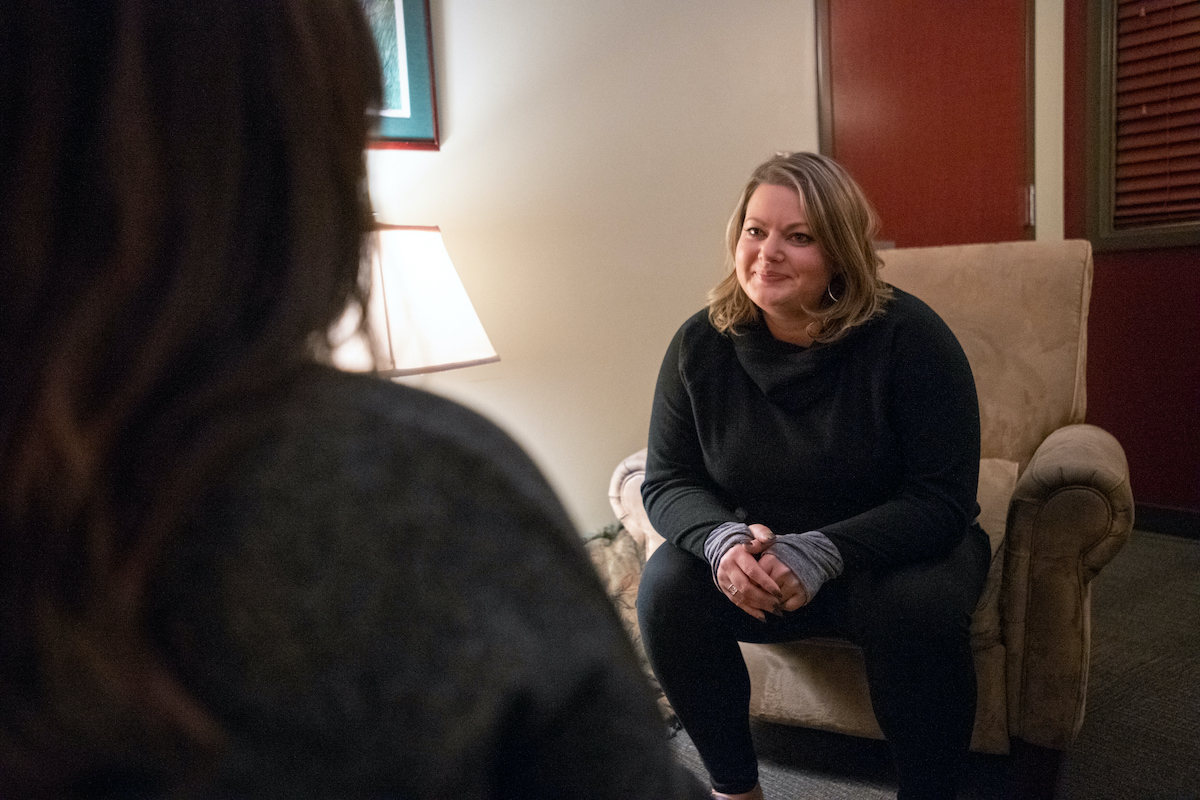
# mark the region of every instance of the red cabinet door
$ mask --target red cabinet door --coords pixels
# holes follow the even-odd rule
[[[822,37],[823,147],[857,178],[884,220],[880,238],[902,247],[1032,239],[1030,186],[1032,182],[1030,89],[1031,37],[1027,0],[819,0],[819,30]]]

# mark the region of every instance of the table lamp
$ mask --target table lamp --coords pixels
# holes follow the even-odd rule
[[[438,227],[388,225],[380,224],[376,230],[377,242],[371,268],[371,290],[367,311],[378,358],[374,363],[362,337],[350,336],[334,350],[334,365],[352,371],[374,371],[387,378],[448,370],[499,361],[498,357],[454,268]],[[358,320],[348,316],[338,325],[341,330],[352,331]]]

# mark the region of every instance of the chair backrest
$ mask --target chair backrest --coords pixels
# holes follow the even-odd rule
[[[926,301],[946,322],[958,338],[970,361],[979,395],[982,429],[982,457],[1015,460],[1023,471],[1039,444],[1053,431],[1065,425],[1083,422],[1086,408],[1086,330],[1092,278],[1091,246],[1087,241],[1021,242],[882,250],[884,280]]]

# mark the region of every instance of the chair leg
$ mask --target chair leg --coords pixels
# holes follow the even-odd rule
[[[1010,745],[1010,754],[1008,796],[1011,800],[1053,800],[1057,781],[1063,760],[1063,751],[1031,744],[1022,740],[1013,738]]]

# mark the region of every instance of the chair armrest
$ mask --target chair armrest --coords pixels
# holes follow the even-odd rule
[[[1001,610],[1007,655],[1009,722],[1010,735],[1044,747],[1066,749],[1074,741],[1083,718],[1090,647],[1090,581],[1128,541],[1133,521],[1133,503],[1124,451],[1114,437],[1096,426],[1081,424],[1062,427],[1045,439],[1019,478],[1009,508]]]
[[[1122,447],[1112,435],[1094,425],[1076,424],[1060,428],[1045,439],[1018,480],[1010,506],[1007,537],[1009,552],[1034,552],[1040,557],[1079,559],[1083,581],[1088,582],[1123,547],[1131,532],[1133,521],[1133,503],[1127,462]]]
[[[664,540],[652,526],[645,510],[641,495],[641,487],[644,480],[647,450],[643,449],[627,457],[616,467],[610,483],[609,494],[610,503],[617,518],[630,534],[639,547],[646,560]]]

